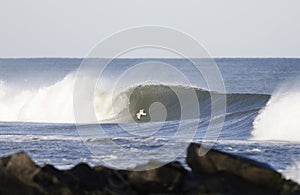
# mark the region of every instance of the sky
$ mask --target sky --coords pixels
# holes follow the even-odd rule
[[[111,0],[107,1],[101,0],[33,0],[20,1],[14,0],[0,0],[0,58],[37,57],[86,57],[92,48],[107,37],[121,30],[144,25],[156,25],[170,27],[186,33],[195,39],[204,46],[211,56],[216,57],[300,57],[300,52],[300,1],[296,0],[225,0],[209,0],[205,1],[197,0],[180,1],[174,0]]]

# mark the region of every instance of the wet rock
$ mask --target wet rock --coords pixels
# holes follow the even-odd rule
[[[259,187],[249,183],[241,178],[235,175],[231,174],[227,172],[221,171],[221,172],[210,174],[206,174],[202,173],[201,175],[197,174],[191,174],[185,181],[184,192],[191,194],[199,194],[197,193],[206,194],[256,194],[254,195],[263,194],[265,195],[270,194],[274,194],[267,190],[260,188]]]
[[[181,166],[179,162],[172,162],[158,168],[142,171],[123,171],[123,175],[130,183],[135,190],[139,193],[145,194],[154,193],[178,193],[183,192],[183,184],[186,177],[188,171]],[[148,165],[142,166],[144,167]]]
[[[41,194],[40,190],[36,184],[32,180],[32,176],[39,171],[39,167],[34,164],[34,163],[27,154],[23,152],[20,152],[1,159],[0,162],[0,194]]]
[[[200,144],[191,144],[188,149],[187,162],[192,170],[188,171],[179,162],[172,162],[155,169],[149,169],[159,162],[152,161],[147,164],[134,168],[141,171],[117,170],[102,166],[90,167],[89,165],[82,163],[68,170],[59,170],[51,165],[46,165],[42,167],[37,166],[25,153],[17,153],[5,158],[0,159],[0,194],[103,194],[143,194],[164,193],[171,194],[175,193],[186,194],[273,194],[300,194],[300,189],[299,185],[292,181],[285,179],[268,165],[215,150],[211,150],[204,156],[199,155]]]
[[[259,163],[256,161],[222,152],[212,149],[204,156],[200,156],[200,145],[193,143],[188,147],[187,160],[187,164],[191,167],[193,172],[197,174],[206,174],[210,175],[215,174],[219,174],[222,172],[232,175],[237,176],[241,180],[248,182],[248,184],[273,193],[296,193],[300,192],[299,185],[291,181],[288,181],[283,178],[282,175],[274,170],[268,165],[263,163]]]
[[[111,194],[135,194],[136,192],[132,187],[128,181],[124,177],[121,173],[122,171],[112,169],[102,166],[97,166],[92,169],[98,174],[98,175],[101,179],[103,183],[104,187],[104,192]]]
[[[8,173],[16,177],[26,183],[27,182],[31,183],[30,182],[33,176],[39,171],[39,167],[35,165],[35,164],[26,153],[22,152],[20,152],[4,158],[0,160],[0,166],[4,168]]]
[[[64,174],[63,171],[57,170],[54,166],[50,165],[45,165],[47,166],[42,167],[38,173],[34,176],[33,181],[38,184],[44,193],[57,194],[72,194],[72,191],[70,187],[72,183],[72,177],[71,179],[69,175]]]
[[[42,186],[45,192],[53,194],[59,193],[60,194],[96,194],[101,193],[116,194],[125,193],[130,194],[134,193],[129,184],[124,180],[120,179],[121,175],[117,171],[100,166],[92,168],[89,165],[81,163],[69,170],[61,171],[50,165],[47,165],[41,169],[41,170],[35,177],[35,182]]]

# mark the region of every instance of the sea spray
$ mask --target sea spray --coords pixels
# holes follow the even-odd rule
[[[287,84],[283,85],[274,93],[264,109],[261,110],[259,114],[256,118],[253,123],[254,129],[252,133],[254,139],[261,140],[273,140],[296,141],[300,141],[300,119],[299,121],[300,113],[300,88],[298,83],[298,86],[296,81],[292,86]]]
[[[300,161],[293,161],[292,165],[291,165],[287,167],[286,168],[283,172],[284,176],[288,179],[290,179],[300,184]]]
[[[0,121],[12,121],[35,122],[45,122],[68,123],[73,121],[72,106],[73,106],[72,99],[72,94],[74,82],[73,74],[69,74],[62,80],[52,85],[30,90],[28,89],[21,90],[7,83],[1,83],[0,88]]]
[[[72,72],[59,81],[51,85],[41,87],[37,89],[21,89],[17,86],[10,85],[9,83],[4,82],[0,82],[0,121],[32,122],[61,123],[75,123],[73,112],[73,100],[74,82],[77,75],[73,72]],[[99,121],[105,120],[114,116],[114,111],[117,112],[120,110],[112,110],[112,93],[109,91],[102,91],[99,89],[95,91],[95,96],[94,101],[96,114]],[[118,105],[123,97],[117,97],[119,98],[113,101]],[[90,79],[87,75],[84,79]],[[81,93],[85,93],[84,88]],[[128,104],[122,102],[124,106]],[[87,122],[96,122],[94,121],[84,121]],[[85,103],[83,99],[82,101],[83,105]]]

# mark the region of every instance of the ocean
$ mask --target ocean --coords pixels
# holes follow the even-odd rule
[[[215,61],[223,78],[226,94],[209,90],[205,84],[201,86],[200,78],[195,75],[195,70],[188,65],[190,61],[183,59],[114,59],[104,79],[100,79],[104,87],[94,89],[94,107],[97,120],[90,123],[75,124],[73,99],[74,95],[74,81],[78,76],[77,71],[83,59],[47,58],[38,59],[0,59],[0,155],[5,156],[21,150],[27,152],[38,165],[52,164],[58,168],[69,168],[81,162],[85,162],[91,165],[107,165],[118,168],[132,168],[152,160],[167,162],[171,160],[179,160],[185,167],[185,148],[189,142],[200,142],[212,144],[212,140],[206,140],[205,136],[210,124],[212,113],[211,107],[214,102],[210,96],[221,96],[226,97],[226,113],[217,117],[224,117],[224,124],[214,124],[214,128],[221,126],[221,130],[213,147],[219,150],[267,163],[287,177],[300,181],[300,124],[299,120],[300,110],[300,59],[286,58],[217,58]],[[121,80],[122,86],[112,93],[112,89],[120,73],[134,65],[156,62],[170,64],[177,69],[184,72],[192,81],[192,86],[176,82],[176,76],[170,75],[169,82],[137,82],[133,85],[128,85]],[[177,95],[184,97],[194,93],[201,112],[197,115],[186,116],[182,120],[182,109]],[[134,115],[142,108],[148,114],[137,120]],[[144,68],[148,75],[156,75],[155,70]],[[163,121],[155,117],[164,112]],[[84,94],[86,89],[82,88],[79,92]],[[181,133],[176,132],[179,128],[183,129]],[[150,106],[156,103],[152,111]],[[124,78],[130,80],[130,76]]]

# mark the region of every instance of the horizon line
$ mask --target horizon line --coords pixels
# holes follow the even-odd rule
[[[217,56],[215,57],[211,57],[211,59],[300,59],[300,56]],[[43,57],[0,57],[1,61],[3,59],[89,59],[86,57],[78,57],[60,56],[47,56]],[[103,57],[101,58],[89,58],[92,59],[206,59],[210,57],[203,58],[205,57],[192,57],[188,58],[168,57],[129,57],[111,58]]]

